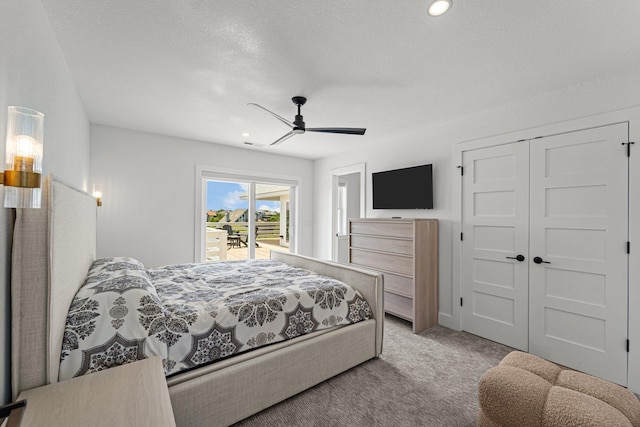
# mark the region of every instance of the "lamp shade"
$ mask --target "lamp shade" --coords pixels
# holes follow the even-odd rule
[[[100,184],[93,184],[92,195],[96,200],[97,202],[97,206],[102,206],[102,199],[101,201],[103,194],[102,185]]]
[[[41,198],[40,178],[42,173],[43,145],[44,115],[37,111],[22,107],[8,106],[6,146],[6,163],[4,175],[5,195],[4,207],[33,208],[40,208]]]
[[[92,194],[94,198],[101,198],[102,196],[102,185],[100,184],[93,184]]]

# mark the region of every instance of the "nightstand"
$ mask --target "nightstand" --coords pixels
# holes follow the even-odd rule
[[[168,390],[160,357],[154,357],[91,374],[25,391],[20,394],[18,400],[27,399],[27,406],[22,419],[21,427],[60,426],[110,426],[158,426],[176,427]]]

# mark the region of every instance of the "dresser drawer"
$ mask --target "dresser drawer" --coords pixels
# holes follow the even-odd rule
[[[390,273],[383,273],[384,279],[384,290],[410,297],[414,297],[414,288],[413,279],[402,276],[395,275]]]
[[[357,235],[350,235],[350,246],[358,248],[362,248],[405,255],[413,255],[413,240],[402,240],[390,238],[383,238],[371,236]]]
[[[405,297],[388,292],[384,291],[384,307],[385,311],[408,320],[413,320],[413,301],[411,298]]]
[[[367,221],[352,221],[351,223],[350,233],[355,234],[362,234],[380,236],[407,238],[412,238],[413,234],[413,222],[401,222],[387,221],[383,222]]]
[[[413,274],[413,258],[408,256],[396,255],[388,253],[381,253],[357,249],[355,248],[350,248],[350,263],[357,264],[363,266],[370,267],[374,269],[403,274],[410,276]]]

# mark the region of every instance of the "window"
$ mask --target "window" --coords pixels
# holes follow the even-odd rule
[[[269,259],[271,250],[295,252],[295,197],[298,186],[298,180],[279,177],[242,174],[198,168],[196,184],[199,196],[196,201],[196,262],[211,262],[238,259]]]

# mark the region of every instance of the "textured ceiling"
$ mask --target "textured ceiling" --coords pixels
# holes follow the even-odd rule
[[[426,13],[427,1],[317,0],[276,1],[166,0],[42,0],[91,122],[293,156],[318,158],[383,142],[391,142],[402,133],[575,84],[625,72],[640,65],[640,1],[564,0],[456,0],[448,14],[434,19]],[[296,110],[290,99],[297,94],[309,98],[302,111],[308,127],[367,127],[366,136],[311,134],[299,135],[275,147],[248,147],[243,141],[267,145],[290,130],[283,123],[246,103],[255,102],[292,121]]]

